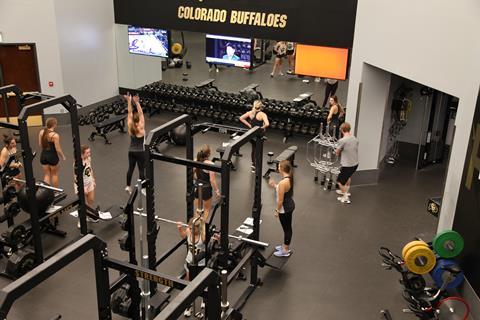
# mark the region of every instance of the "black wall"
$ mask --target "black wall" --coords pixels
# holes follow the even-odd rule
[[[466,157],[464,167],[455,216],[453,229],[459,232],[465,238],[465,248],[459,259],[467,277],[477,294],[480,294],[480,195],[480,182],[479,178],[480,170],[480,91],[479,93],[472,126],[471,135]]]
[[[114,0],[115,16],[115,23],[175,30],[192,31],[252,38],[293,41],[305,44],[349,48],[353,45],[357,0],[202,0]],[[228,17],[226,22],[209,22],[180,19],[178,15],[178,6],[224,9],[230,14],[231,10],[236,10],[269,14],[286,14],[288,18],[285,28],[231,24]]]

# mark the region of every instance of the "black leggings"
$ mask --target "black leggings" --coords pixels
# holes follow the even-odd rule
[[[286,245],[290,245],[292,237],[293,232],[292,227],[292,219],[293,211],[291,212],[280,213],[279,216],[280,222],[282,226],[284,233],[284,244]]]
[[[145,180],[145,153],[142,151],[137,152],[133,151],[129,151],[128,155],[129,165],[127,173],[127,186],[130,186],[134,169],[136,164],[138,165],[139,173],[139,177],[142,181]]]
[[[325,97],[323,102],[322,107],[325,107],[328,101],[329,97],[334,96],[338,87],[338,81],[333,84],[326,83],[325,93]]]

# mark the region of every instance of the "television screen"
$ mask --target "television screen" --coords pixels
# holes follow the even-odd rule
[[[128,26],[129,46],[129,52],[135,54],[155,56],[167,58],[169,51],[169,34],[167,30],[147,28]]]
[[[341,80],[345,80],[347,75],[348,61],[349,50],[345,48],[340,48],[326,47],[297,44],[295,56],[295,73],[301,75],[335,79]]]
[[[232,66],[244,68],[250,68],[251,64],[252,50],[252,40],[247,38],[242,38],[208,34],[206,36],[206,60],[208,63],[229,65]]]

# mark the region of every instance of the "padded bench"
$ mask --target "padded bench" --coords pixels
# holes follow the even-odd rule
[[[96,136],[102,136],[105,140],[105,144],[111,144],[110,140],[107,138],[107,134],[117,129],[121,132],[125,132],[125,120],[128,115],[119,115],[110,118],[106,120],[99,123],[93,124],[96,131],[93,131],[88,139],[90,141],[94,141]]]
[[[278,172],[278,167],[280,162],[284,160],[289,160],[294,168],[295,167],[297,166],[294,164],[295,154],[299,147],[295,146],[290,146],[279,154],[273,161],[275,165],[275,169],[271,168],[269,168],[263,176],[265,179],[269,179],[272,172]]]

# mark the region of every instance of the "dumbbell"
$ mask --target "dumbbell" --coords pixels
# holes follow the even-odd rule
[[[301,133],[305,135],[308,133],[310,127],[307,125],[303,125],[300,130]]]
[[[235,115],[234,113],[228,113],[226,119],[226,120],[230,122],[231,121],[234,119]]]
[[[283,130],[284,130],[286,126],[286,122],[284,121],[280,121],[278,124],[278,129]]]
[[[293,128],[293,123],[289,122],[291,123],[287,123],[285,126],[285,130],[288,132],[292,132]]]
[[[278,121],[276,120],[272,120],[271,125],[270,123],[270,127],[273,129],[276,129],[278,125]]]
[[[310,128],[308,133],[311,135],[315,135],[316,134],[318,129],[317,127],[312,125]]]
[[[295,123],[292,129],[293,132],[298,134],[299,133],[301,128],[301,124],[300,123],[296,123],[296,125]]]

